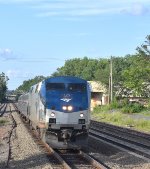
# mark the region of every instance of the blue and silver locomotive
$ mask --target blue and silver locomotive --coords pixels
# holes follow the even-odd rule
[[[45,80],[31,87],[29,93],[21,96],[18,101],[18,106],[19,110],[30,122],[34,128],[38,130],[41,137],[44,141],[48,143],[51,147],[56,148],[72,148],[77,146],[85,149],[88,139],[88,133],[90,121],[90,88],[88,82],[80,78],[68,76],[61,76],[59,77],[52,77]]]

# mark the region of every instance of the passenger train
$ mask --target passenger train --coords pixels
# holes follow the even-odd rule
[[[18,107],[19,111],[39,133],[41,138],[51,146],[55,149],[79,148],[84,149],[86,148],[88,140],[88,133],[90,122],[90,87],[87,81],[80,78],[69,76],[61,76],[57,77],[51,77],[31,87],[28,93],[20,96],[18,100]]]

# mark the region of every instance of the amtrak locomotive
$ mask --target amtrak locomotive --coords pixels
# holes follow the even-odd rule
[[[30,123],[39,133],[42,139],[49,144],[51,147],[61,149],[80,147],[81,148],[86,148],[88,139],[88,133],[90,121],[90,88],[88,82],[80,78],[68,76],[61,76],[59,77],[52,77],[45,80],[31,87],[29,93],[20,96],[18,102],[18,108],[20,112]]]

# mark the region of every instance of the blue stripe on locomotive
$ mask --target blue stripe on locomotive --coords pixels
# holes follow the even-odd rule
[[[51,109],[55,109],[53,110],[64,112],[68,112],[66,109],[66,111],[61,108],[64,106],[72,106],[73,108],[73,110],[69,112],[74,112],[79,111],[86,110],[89,108],[88,91],[89,90],[87,84],[88,83],[84,80],[76,77],[66,76],[63,76],[59,77],[54,77],[44,80],[41,87],[40,94],[44,103],[45,103],[46,108]],[[71,92],[67,90],[61,91],[56,91],[52,90],[50,91],[46,91],[46,84],[49,83],[63,83],[66,85],[72,83],[83,83],[87,86],[85,92]]]

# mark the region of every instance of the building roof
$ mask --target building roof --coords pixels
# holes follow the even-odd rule
[[[97,81],[87,81],[90,83],[91,91],[94,92],[99,92],[106,93],[107,91],[106,86],[105,88],[105,84],[104,86],[101,82]]]

